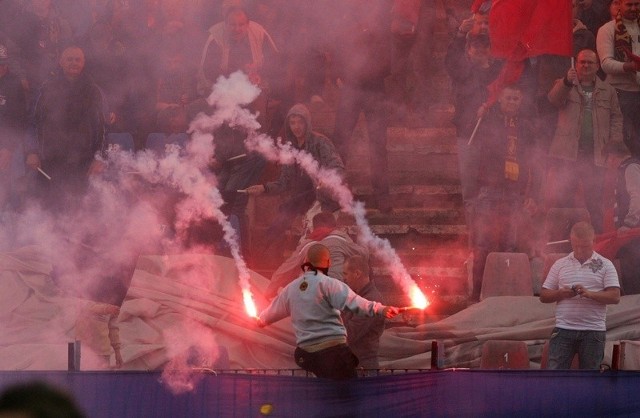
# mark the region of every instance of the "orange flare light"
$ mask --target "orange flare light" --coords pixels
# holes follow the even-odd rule
[[[245,310],[250,317],[257,317],[257,309],[251,293],[249,289],[243,289],[242,294],[243,292],[243,299],[245,307]]]
[[[410,290],[410,296],[412,307],[419,309],[425,309],[429,304],[429,302],[425,296],[418,287],[419,286],[415,285]]]

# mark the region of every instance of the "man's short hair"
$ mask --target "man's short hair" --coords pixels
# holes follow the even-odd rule
[[[248,15],[246,11],[243,7],[236,5],[232,5],[234,6],[229,6],[226,10],[224,14],[224,21],[226,22],[230,15],[237,13],[240,13],[244,15],[247,19],[248,20],[249,19]]]
[[[325,227],[334,228],[338,225],[334,215],[329,212],[320,212],[313,217],[312,221],[312,225],[313,229],[321,227]]]
[[[576,52],[574,59],[575,57],[576,63],[578,55],[584,51],[588,51],[594,53],[596,57],[597,62],[599,65],[599,56],[596,50],[595,50],[591,48],[583,48]]]
[[[574,237],[578,239],[593,239],[595,235],[594,227],[588,222],[584,221],[580,221],[572,226],[570,234]]]
[[[362,272],[364,276],[369,277],[370,272],[368,260],[364,257],[359,255],[355,255],[345,260],[345,264],[348,263],[350,269],[354,269]]]
[[[502,87],[502,91],[503,90],[509,89],[518,91],[523,92],[523,88],[521,84],[519,82],[515,82],[513,83],[506,84]]]
[[[325,246],[321,244],[314,244],[308,249],[306,257],[306,261],[310,263],[314,266],[317,267],[321,266],[322,262],[326,259],[330,259],[330,253],[329,249]]]

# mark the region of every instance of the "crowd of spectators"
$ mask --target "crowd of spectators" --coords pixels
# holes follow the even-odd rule
[[[91,155],[103,148],[107,133],[131,133],[136,149],[145,148],[152,133],[183,134],[194,116],[207,108],[206,99],[217,77],[242,70],[262,91],[252,105],[264,132],[296,142],[290,113],[304,104],[322,103],[327,82],[339,88],[335,131],[325,139],[338,164],[323,164],[343,170],[353,159],[352,133],[360,114],[364,115],[369,141],[374,205],[384,212],[392,211],[386,150],[386,129],[401,108],[393,99],[412,76],[410,63],[422,27],[426,1],[395,0],[304,1],[258,0],[208,2],[193,0],[136,1],[132,0],[3,0],[0,7],[0,170],[11,171],[0,183],[0,205],[15,204],[24,188],[34,189],[49,207],[69,207],[61,197],[83,190],[79,179],[102,171]],[[519,84],[489,109],[488,87],[497,79],[503,64],[490,55],[489,0],[465,20],[452,16],[452,38],[444,62],[453,87],[460,174],[471,245],[478,259],[491,251],[511,251],[526,247],[531,254],[539,250],[535,244],[520,242],[516,226],[554,206],[586,206],[597,233],[604,232],[607,201],[601,197],[614,187],[603,182],[607,168],[617,167],[625,152],[637,149],[638,56],[638,0],[574,0],[574,54],[578,58],[544,56],[528,59]],[[223,127],[221,153],[210,167],[223,178],[228,213],[237,216],[239,228],[246,232],[245,210],[249,194],[280,191],[284,179],[258,186],[265,162],[244,151],[239,133]],[[512,145],[504,159],[493,159],[485,147],[496,133],[497,120],[506,116],[511,121],[501,129]],[[318,197],[310,180],[303,177],[305,202],[294,210],[282,211],[282,216],[307,210]],[[512,228],[499,234],[488,228],[489,218],[509,206],[505,225]],[[17,186],[15,165],[27,171],[49,173],[33,177],[38,181]],[[78,173],[64,184],[55,184],[47,177],[60,171]],[[293,145],[308,148],[312,128],[308,117],[303,118],[305,141]],[[505,113],[509,100],[519,101],[513,115]],[[578,114],[594,118],[590,127]],[[582,113],[581,100],[594,113]],[[572,198],[578,189],[583,202]],[[519,183],[516,191],[508,181]]]
[[[458,24],[446,54],[445,67],[452,81],[455,111],[453,122],[457,130],[460,175],[467,222],[469,226],[473,281],[472,299],[479,299],[486,256],[490,252],[526,252],[532,257],[543,256],[545,251],[545,217],[550,208],[586,208],[597,235],[622,226],[613,224],[611,215],[614,205],[614,193],[626,197],[624,208],[629,208],[629,198],[637,191],[615,190],[615,170],[627,155],[637,156],[637,128],[638,84],[637,42],[640,2],[633,0],[573,0],[573,57],[544,55],[525,59],[523,73],[516,83],[504,84],[501,71],[504,63],[490,55],[491,39],[489,20],[492,1],[483,2],[476,13]],[[621,171],[618,187],[636,184],[631,180],[626,182]],[[626,228],[638,227],[637,223]]]

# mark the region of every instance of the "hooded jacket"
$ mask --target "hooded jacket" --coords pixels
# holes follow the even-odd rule
[[[321,168],[328,169],[335,169],[341,177],[344,173],[344,163],[330,140],[322,134],[312,131],[311,116],[307,107],[302,104],[295,104],[288,113],[285,124],[285,140],[290,142],[293,148],[306,152],[311,155]],[[324,208],[332,206],[336,209],[336,205],[328,195],[315,187],[313,181],[298,164],[283,165],[279,180],[265,184],[265,191],[270,194],[277,194],[287,191],[293,196],[298,196],[316,190],[316,199],[320,201]],[[305,120],[306,130],[304,143],[300,145],[289,128],[288,119],[295,115],[300,116]]]

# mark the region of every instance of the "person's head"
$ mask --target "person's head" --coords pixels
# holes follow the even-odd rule
[[[63,391],[43,382],[33,382],[12,386],[5,390],[0,397],[0,418],[80,418],[85,416],[76,404],[71,396]]]
[[[571,229],[570,238],[571,245],[575,256],[578,260],[585,260],[592,256],[595,234],[594,229],[591,224],[585,221],[581,221],[573,225]]]
[[[623,18],[629,20],[635,20],[639,18],[640,14],[640,0],[620,0],[619,10]]]
[[[343,277],[347,285],[356,293],[360,291],[369,281],[369,267],[368,262],[363,256],[353,256],[347,259],[346,259],[343,265]]]
[[[0,77],[2,77],[6,74],[8,73],[9,67],[9,57],[7,47],[1,44],[0,45]]]
[[[225,30],[231,40],[238,41],[245,39],[248,33],[249,21],[247,14],[241,7],[233,6],[228,9],[225,16]]]
[[[306,124],[306,120],[302,116],[298,115],[290,115],[287,121],[289,128],[291,132],[296,139],[300,139],[305,137],[307,129]]]
[[[83,50],[77,46],[70,46],[64,49],[59,60],[59,64],[65,76],[69,79],[76,79],[81,75],[85,65],[85,58]]]
[[[489,33],[489,13],[476,13],[473,17],[473,25],[469,33],[475,35],[481,35],[479,34],[488,35]]]
[[[286,139],[292,141],[296,141],[298,145],[302,145],[311,129],[311,115],[308,108],[303,103],[297,103],[291,107],[287,114],[286,120],[285,135]]]
[[[518,113],[523,100],[523,93],[520,87],[515,85],[506,85],[502,90],[498,99],[500,110],[504,115],[509,116],[514,116]]]
[[[306,257],[306,261],[316,268],[329,268],[331,264],[330,254],[329,249],[325,246],[321,244],[314,244],[308,249]]]
[[[314,230],[320,228],[332,228],[332,229],[337,227],[337,222],[335,217],[332,213],[328,212],[320,212],[313,217],[312,221],[312,225]]]
[[[579,51],[576,57],[576,62],[575,62],[578,79],[582,82],[591,82],[595,80],[596,74],[599,68],[599,60],[596,52],[590,49],[584,49]]]

